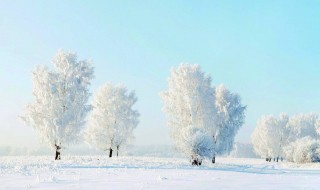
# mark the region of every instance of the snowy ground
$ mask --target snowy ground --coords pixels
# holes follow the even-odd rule
[[[290,163],[268,163],[261,159],[217,158],[217,164],[213,165],[206,161],[203,166],[197,167],[190,166],[188,159],[173,158],[131,157],[108,158],[100,156],[62,157],[62,161],[53,161],[51,157],[35,157],[0,157],[0,189],[106,189],[264,189],[268,190],[279,189],[319,189],[320,183],[320,164],[307,164],[301,165]]]

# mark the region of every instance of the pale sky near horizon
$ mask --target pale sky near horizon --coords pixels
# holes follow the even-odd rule
[[[0,0],[0,9],[0,146],[35,145],[39,143],[38,136],[31,128],[24,125],[17,118],[22,114],[24,106],[32,100],[32,88],[31,73],[35,66],[41,64],[50,66],[52,58],[60,48],[77,52],[80,59],[92,59],[95,67],[95,77],[91,89],[92,93],[105,82],[122,83],[126,84],[129,90],[135,90],[139,99],[136,107],[141,113],[140,123],[135,132],[136,144],[170,144],[165,115],[162,111],[162,102],[158,93],[168,88],[166,80],[170,73],[170,68],[186,62],[199,64],[205,72],[211,75],[214,85],[225,84],[230,90],[239,94],[247,107],[246,122],[235,138],[239,141],[251,142],[251,135],[260,116],[267,114],[277,114],[284,112],[291,114],[310,112],[320,113],[320,73],[320,1],[314,1],[202,1],[93,1],[22,1]]]

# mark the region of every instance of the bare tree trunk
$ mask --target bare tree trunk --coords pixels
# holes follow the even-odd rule
[[[109,157],[110,159],[112,156],[112,152],[113,152],[112,148],[110,148]]]
[[[201,161],[197,159],[195,159],[192,161],[192,165],[196,166],[200,166],[201,165]]]
[[[117,157],[118,157],[119,145],[117,147]]]
[[[196,158],[195,160],[194,156],[191,156],[191,159],[192,165],[196,165],[197,163]]]
[[[61,160],[60,152],[59,152],[56,150],[55,160]]]
[[[192,156],[192,165],[194,165],[198,166],[202,164],[202,160],[200,160],[196,157]]]
[[[58,160],[58,153],[56,149],[55,154],[55,160]]]
[[[193,160],[192,163],[192,165],[198,165],[198,161],[197,160]]]
[[[55,160],[61,160],[60,151],[61,147],[55,144],[56,149]]]
[[[216,143],[217,141],[216,136],[213,136],[214,142],[214,147],[216,150]],[[216,152],[214,149],[214,155],[212,159],[212,163],[215,164],[215,158]]]
[[[278,162],[279,158],[280,157],[277,157],[276,162]]]

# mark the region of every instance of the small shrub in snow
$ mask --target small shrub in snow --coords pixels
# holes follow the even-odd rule
[[[287,146],[284,149],[285,154],[288,161],[299,163],[318,162],[320,162],[320,141],[313,139],[310,137],[306,137],[299,139],[296,141],[291,143]]]
[[[206,134],[206,132],[200,129],[190,129],[195,131],[190,135],[192,137],[187,140],[187,141],[189,145],[188,147],[190,147],[190,153],[194,159],[195,158],[196,158],[201,161],[204,158],[212,158],[212,157],[214,154],[214,145],[213,138]]]

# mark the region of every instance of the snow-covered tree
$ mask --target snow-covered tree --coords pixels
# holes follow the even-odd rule
[[[262,157],[271,158],[275,158],[284,157],[284,147],[300,139],[305,137],[309,137],[313,139],[318,139],[319,135],[317,132],[320,123],[317,114],[303,114],[297,115],[290,117],[282,113],[279,118],[271,116],[265,116],[260,119],[258,123],[258,126],[255,130],[252,136],[252,140],[254,145],[255,151]]]
[[[284,147],[284,150],[286,157],[287,160],[293,162],[301,163],[316,162],[320,162],[320,141],[312,138],[313,137],[307,136],[302,138],[301,138],[289,144],[288,146]]]
[[[27,105],[25,115],[21,117],[25,123],[30,126],[39,133],[45,143],[58,151],[59,147],[65,147],[70,143],[75,142],[78,140],[80,132],[85,123],[85,117],[92,107],[86,104],[90,95],[88,88],[91,80],[94,76],[94,71],[91,62],[86,60],[78,61],[77,56],[75,53],[59,50],[53,60],[54,69],[50,70],[46,67],[42,66],[38,66],[33,73],[33,95],[35,99],[33,102]]]
[[[239,95],[231,92],[223,85],[219,85],[221,86],[216,87],[216,93],[215,105],[217,110],[216,125],[214,125],[215,129],[213,132],[214,140],[216,144],[215,149],[217,154],[229,154],[233,147],[235,136],[240,128],[244,122],[245,116],[244,114],[246,107],[241,104],[241,99]],[[213,158],[213,163],[216,158]],[[208,126],[211,127],[213,126]]]
[[[200,156],[210,156],[207,154],[203,154],[200,150],[207,149],[211,150],[205,152],[214,152],[212,144],[206,148],[197,147],[203,139],[212,138],[206,129],[214,125],[215,115],[216,111],[214,106],[215,94],[214,90],[211,86],[211,78],[201,71],[199,65],[182,64],[176,69],[172,69],[170,78],[168,80],[169,89],[161,94],[164,102],[164,110],[167,114],[168,118],[168,125],[170,128],[171,136],[173,139],[177,148],[192,158],[196,158]]]
[[[93,102],[93,110],[90,116],[89,121],[89,126],[85,134],[86,141],[92,145],[97,147],[102,150],[110,150],[109,156],[112,157],[112,151],[117,148],[117,156],[119,148],[125,145],[133,136],[133,130],[137,127],[139,114],[138,111],[133,109],[133,107],[137,100],[134,91],[128,93],[127,89],[122,85],[113,85],[108,83],[100,88],[95,95]]]
[[[235,134],[243,123],[245,107],[241,105],[239,96],[230,92],[223,86],[215,88],[211,85],[211,77],[202,72],[199,65],[182,64],[176,69],[172,69],[170,78],[168,80],[169,89],[161,94],[164,102],[164,110],[167,114],[168,118],[168,124],[171,134],[176,146],[186,154],[194,158],[215,157],[215,148],[220,153],[228,153],[232,149]],[[216,92],[219,95],[216,97]],[[202,148],[199,148],[201,144]],[[206,144],[206,148],[203,147]]]
[[[289,137],[291,142],[293,142],[297,140],[298,139],[309,136],[310,137],[314,139],[315,139],[319,138],[319,134],[318,131],[320,127],[320,123],[318,115],[313,113],[308,113],[310,114],[301,114],[290,117],[289,122],[287,127],[288,127],[290,131],[290,135]]]
[[[264,116],[260,119],[258,123],[258,127],[254,130],[252,137],[252,141],[254,146],[254,148],[257,154],[268,159],[275,158],[279,159],[279,157],[283,157],[283,148],[288,142],[288,134],[289,134],[288,130],[287,125],[289,118],[286,114],[280,114],[279,118],[272,116]]]

